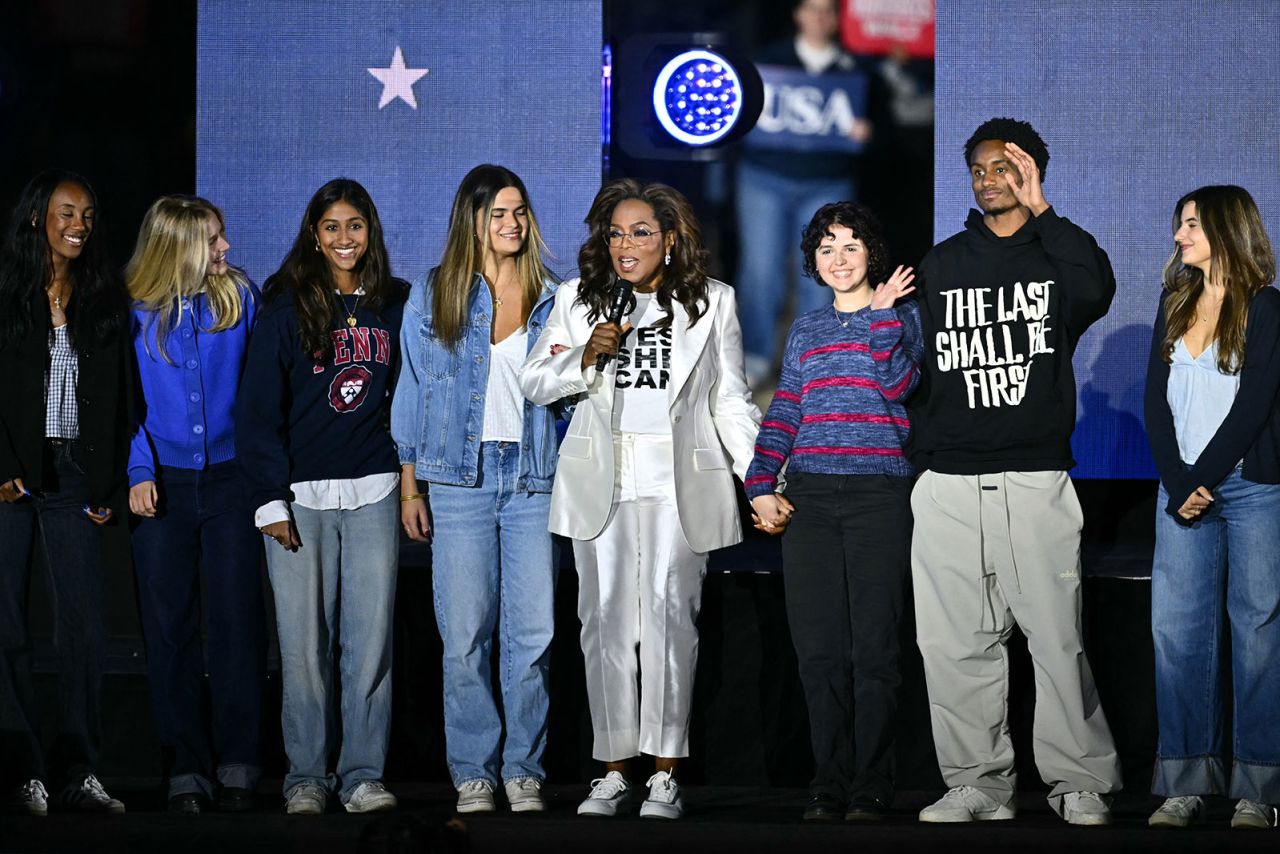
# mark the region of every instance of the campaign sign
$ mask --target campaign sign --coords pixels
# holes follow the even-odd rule
[[[811,152],[819,151],[856,153],[862,150],[863,144],[854,140],[851,135],[856,119],[865,117],[867,86],[865,74],[855,72],[809,75],[802,69],[781,66],[757,65],[764,87],[764,105],[756,125],[743,141],[750,147]]]

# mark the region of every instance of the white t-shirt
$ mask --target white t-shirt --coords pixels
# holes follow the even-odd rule
[[[613,414],[613,429],[623,432],[667,435],[671,433],[668,388],[671,381],[672,328],[659,329],[653,326],[665,316],[654,294],[636,294],[636,307],[628,319],[633,327],[624,338],[618,355]]]
[[[518,373],[526,357],[527,345],[526,327],[521,327],[496,344],[491,344],[482,433],[482,442],[497,441],[520,442],[522,438],[524,398],[519,388]]]

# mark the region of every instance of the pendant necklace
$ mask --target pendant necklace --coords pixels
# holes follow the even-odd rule
[[[355,304],[348,310],[344,295],[338,292],[339,302],[347,316],[346,322],[349,328],[354,328],[357,324],[356,310],[358,309],[359,302],[361,295],[360,291],[355,293]]]
[[[833,306],[833,311],[837,321],[841,327],[847,328],[856,311],[850,312],[846,315],[844,315],[837,309]]]

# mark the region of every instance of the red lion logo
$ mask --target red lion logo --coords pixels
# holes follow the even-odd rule
[[[336,412],[343,413],[355,410],[362,404],[367,395],[372,379],[372,374],[368,369],[360,365],[352,365],[339,372],[332,382],[329,391],[329,404]]]

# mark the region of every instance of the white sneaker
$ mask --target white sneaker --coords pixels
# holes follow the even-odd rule
[[[296,786],[288,793],[286,801],[286,813],[290,815],[322,815],[326,809],[328,794],[324,788],[315,784],[301,784]]]
[[[1111,824],[1111,811],[1109,806],[1099,794],[1091,792],[1071,792],[1064,796],[1062,817],[1070,824],[1078,826],[1104,826]]]
[[[125,806],[121,801],[110,796],[94,774],[88,774],[77,784],[72,782],[62,789],[57,800],[59,806],[77,811],[121,814],[125,813]]]
[[[542,781],[536,778],[525,778],[507,780],[504,784],[505,793],[512,812],[541,812],[545,810],[545,803],[540,792]]]
[[[592,789],[587,799],[580,804],[577,811],[577,815],[601,816],[610,817],[615,815],[626,806],[629,800],[630,785],[619,771],[609,771],[606,776],[592,780]]]
[[[684,813],[678,785],[670,773],[666,771],[659,771],[648,779],[649,795],[640,807],[639,815],[646,818],[679,819]]]
[[[386,789],[384,784],[379,779],[361,782],[352,793],[344,806],[347,813],[366,813],[390,811],[396,809],[398,802],[396,797]]]
[[[456,811],[460,814],[487,812],[492,812],[496,809],[493,794],[493,785],[486,780],[480,779],[476,779],[463,782],[458,787],[458,797]]]
[[[952,787],[941,799],[919,812],[919,820],[928,823],[948,823],[1013,819],[1017,813],[1014,807],[1000,804],[980,790],[968,785]]]
[[[1180,796],[1167,798],[1161,806],[1149,817],[1148,824],[1153,827],[1167,827],[1182,828],[1198,822],[1203,818],[1204,803],[1202,798],[1198,796]]]
[[[1266,804],[1246,799],[1242,799],[1237,802],[1230,826],[1234,829],[1271,829],[1277,827],[1277,808]]]
[[[34,778],[14,788],[10,801],[10,808],[12,812],[36,816],[47,816],[48,810],[48,794],[42,781]]]

